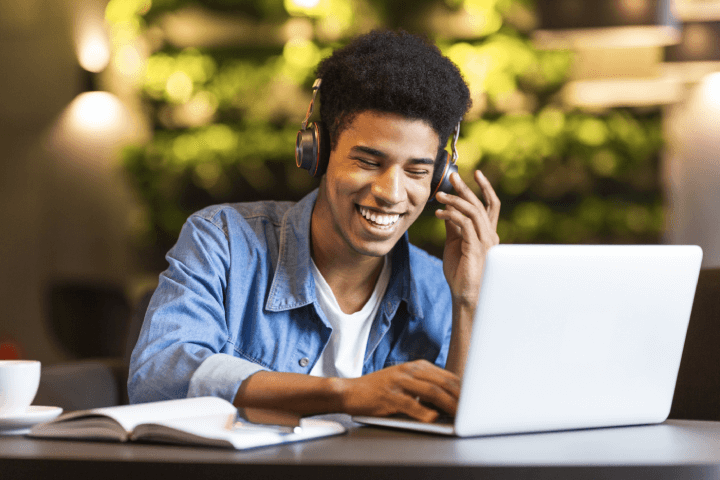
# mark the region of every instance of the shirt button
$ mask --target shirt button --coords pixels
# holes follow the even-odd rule
[[[299,365],[302,367],[306,367],[309,363],[309,358],[305,357],[304,357],[299,360]]]

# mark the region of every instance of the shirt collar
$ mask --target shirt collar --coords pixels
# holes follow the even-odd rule
[[[266,304],[266,309],[270,311],[282,311],[301,307],[313,303],[316,299],[314,282],[312,276],[310,257],[310,226],[312,213],[317,197],[317,188],[286,211],[281,222],[278,259],[275,272]]]
[[[315,284],[312,274],[310,246],[310,227],[312,214],[317,198],[318,190],[316,189],[286,211],[281,223],[278,260],[265,308],[270,311],[283,311],[298,308],[316,302]],[[411,315],[422,318],[422,310],[419,305],[417,287],[413,278],[410,261],[410,247],[407,231],[392,250],[392,269],[385,299],[394,316],[400,300],[404,300]]]

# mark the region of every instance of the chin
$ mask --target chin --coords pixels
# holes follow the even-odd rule
[[[354,237],[350,237],[348,243],[355,252],[362,255],[374,257],[381,257],[389,253],[395,246],[402,237],[405,231],[404,229],[399,235],[384,239],[371,239]]]
[[[353,249],[359,254],[366,256],[377,257],[381,257],[385,255],[391,251],[395,244],[387,246],[383,244],[384,245],[371,245],[364,244],[360,245],[353,245]]]

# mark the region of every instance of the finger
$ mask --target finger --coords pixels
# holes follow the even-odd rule
[[[442,388],[454,397],[459,398],[461,381],[457,375],[426,360],[417,360],[403,364],[402,365],[405,371],[412,377],[438,386]]]
[[[459,229],[463,241],[474,244],[484,237],[482,233],[483,229],[488,229],[489,225],[481,220],[471,220],[470,218],[454,208],[453,209],[437,210],[436,213],[436,217],[450,222],[457,228]],[[481,222],[485,225],[476,225],[476,222]]]
[[[495,231],[497,226],[493,227],[493,223],[489,216],[489,209],[465,183],[458,173],[454,173],[450,176],[450,180],[453,186],[460,197],[475,207],[483,220],[487,222],[487,226]],[[449,197],[454,197],[451,195],[440,195],[435,197],[442,202]],[[478,231],[478,235],[482,237],[482,231]],[[499,198],[497,211],[499,211]],[[491,186],[489,190],[493,190]],[[489,182],[486,183],[489,187]]]
[[[439,415],[439,412],[422,404],[419,399],[410,395],[403,395],[399,401],[398,399],[398,412],[403,413],[417,420],[428,423],[435,421]]]
[[[496,230],[498,222],[501,203],[497,195],[489,181],[480,170],[476,170],[474,174],[475,180],[480,187],[486,204],[487,204],[487,210],[489,218],[494,229]]]
[[[443,218],[439,215],[439,212],[443,212],[444,210],[440,209],[435,212],[437,218],[441,218],[441,219],[445,220],[445,225],[447,236],[450,238],[453,233],[457,236],[461,236],[462,234],[460,228],[450,221]],[[449,206],[447,208],[449,211],[455,207]]]
[[[414,379],[409,379],[400,385],[407,394],[424,402],[429,403],[446,412],[452,414],[456,414],[458,398],[452,395],[443,388],[430,382]]]
[[[490,234],[492,225],[484,206],[480,203],[480,207],[460,197],[452,195],[438,193],[436,198],[443,204],[450,205],[456,209],[461,213],[471,219],[475,225],[478,238],[482,238]],[[476,199],[478,203],[480,202]]]
[[[497,200],[497,210],[499,215],[499,200],[486,178],[482,177],[486,182],[481,186],[481,194],[485,202],[484,202],[467,186],[458,174],[456,181],[458,184],[462,183],[462,188],[464,188],[471,197],[473,204],[476,205],[480,213],[482,219],[487,222],[487,227],[493,232],[495,232],[497,227],[497,219],[494,224],[490,216],[491,212],[491,205],[488,200],[491,195],[495,197],[490,199],[491,203]],[[475,170],[475,180],[477,183],[477,175],[480,170]],[[491,194],[485,191],[487,187],[489,187]]]
[[[453,172],[449,178],[450,182],[458,195],[462,198],[476,206],[479,209],[485,210],[485,206],[482,202],[472,190],[464,181],[459,173]]]

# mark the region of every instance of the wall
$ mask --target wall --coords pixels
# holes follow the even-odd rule
[[[0,162],[0,335],[0,339],[11,337],[20,342],[25,357],[53,363],[68,359],[71,355],[53,339],[47,320],[47,295],[50,284],[59,281],[83,281],[125,286],[133,270],[127,232],[127,219],[132,200],[124,184],[113,155],[99,136],[83,139],[70,131],[71,138],[56,136],[67,112],[63,113],[84,87],[83,75],[78,65],[72,40],[72,13],[75,3],[61,0],[0,0]]]

